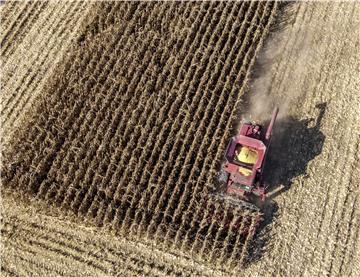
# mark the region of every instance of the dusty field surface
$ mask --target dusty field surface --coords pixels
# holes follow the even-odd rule
[[[0,26],[1,36],[1,98],[0,112],[3,137],[5,143],[13,131],[22,119],[21,115],[25,114],[27,109],[31,109],[33,101],[42,91],[44,86],[59,62],[63,60],[72,41],[76,35],[79,27],[91,5],[82,1],[73,2],[65,1],[58,3],[43,1],[8,1],[0,6],[1,22]]]
[[[360,3],[302,3],[296,8],[294,20],[284,33],[277,47],[270,46],[270,56],[274,56],[275,62],[262,76],[255,86],[269,92],[268,100],[278,102],[283,110],[277,134],[274,139],[269,180],[273,187],[272,196],[278,207],[270,224],[264,231],[270,239],[262,259],[249,268],[249,273],[261,276],[360,276],[360,241],[359,237],[360,217],[359,189],[360,183],[360,80],[359,76],[360,68]]]
[[[71,276],[91,274],[95,276],[129,275],[150,276],[229,276],[359,276],[360,244],[359,239],[360,113],[360,81],[355,72],[360,72],[359,42],[360,38],[360,5],[356,3],[301,3],[292,6],[294,20],[268,46],[268,52],[258,57],[264,60],[263,70],[251,89],[246,86],[250,71],[277,8],[273,3],[206,3],[180,5],[174,2],[164,5],[131,3],[98,7],[94,20],[84,24],[70,56],[42,90],[45,101],[35,101],[38,106],[21,128],[16,128],[9,148],[4,152],[3,180],[4,206],[2,232],[4,248],[2,271],[10,276]],[[233,134],[242,100],[253,102],[251,95],[257,95],[267,104],[280,104],[281,113],[268,170],[272,204],[259,228],[254,241],[252,229],[242,232],[245,225],[256,226],[259,222],[258,214],[247,214],[227,206],[214,204],[207,196],[215,187],[214,179],[228,138]],[[250,258],[244,269],[242,263]]]

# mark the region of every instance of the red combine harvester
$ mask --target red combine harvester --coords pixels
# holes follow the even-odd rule
[[[271,139],[273,127],[278,113],[278,108],[275,108],[273,112],[271,120],[265,133],[263,126],[247,122],[243,123],[237,135],[231,139],[228,145],[225,156],[225,163],[223,163],[219,177],[219,181],[226,186],[226,194],[237,196],[241,199],[245,199],[247,202],[241,201],[243,205],[253,208],[251,197],[258,196],[264,203],[266,196],[266,187],[262,179],[265,162]]]

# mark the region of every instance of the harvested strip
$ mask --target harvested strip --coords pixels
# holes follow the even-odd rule
[[[15,131],[17,126],[22,120],[26,111],[32,108],[32,104],[42,91],[48,77],[52,75],[53,71],[66,54],[71,42],[77,35],[78,28],[85,17],[91,5],[82,2],[74,1],[67,1],[55,4],[47,1],[8,1],[4,5],[11,5],[15,7],[14,13],[6,13],[2,14],[2,18],[11,22],[7,31],[2,32],[3,37],[2,40],[9,41],[6,52],[2,57],[3,67],[1,79],[2,83],[1,105],[0,109],[1,115],[1,123],[4,135],[2,138],[4,144],[12,137],[11,133]],[[22,25],[21,21],[28,22]],[[36,10],[36,16],[32,15]]]
[[[59,276],[78,276],[82,274],[93,276],[119,276],[119,274],[129,275],[164,276],[217,276],[220,272],[214,271],[200,265],[189,262],[189,258],[176,254],[161,252],[143,244],[121,239],[112,235],[103,233],[99,228],[79,226],[78,222],[72,222],[73,219],[54,216],[53,211],[49,211],[44,207],[40,207],[35,204],[30,206],[24,201],[19,201],[12,196],[6,195],[3,200],[4,207],[6,212],[3,217],[2,238],[5,251],[2,260],[3,271],[22,276],[51,276],[55,274]],[[16,266],[11,263],[17,261]]]

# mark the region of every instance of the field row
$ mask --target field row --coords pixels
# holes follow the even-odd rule
[[[169,246],[198,253],[200,257],[236,265],[245,261],[250,242],[261,217],[259,213],[248,213],[225,203],[217,203],[210,196],[216,187],[216,176],[227,140],[235,131],[231,125],[236,122],[237,107],[258,50],[267,34],[277,10],[277,4],[273,2],[220,2],[186,3],[174,2],[164,3],[127,2],[98,4],[95,19],[82,27],[82,32],[69,60],[47,86],[45,101],[39,102],[36,113],[31,121],[31,130],[23,132],[6,155],[6,179],[9,187],[28,191],[33,195],[54,204],[70,209],[83,216],[94,219],[99,225],[111,224],[115,230],[134,238],[146,236]]]
[[[11,137],[11,133],[16,127],[25,111],[31,109],[34,100],[41,92],[46,83],[46,79],[51,76],[57,63],[61,61],[64,55],[63,54],[68,48],[72,39],[76,36],[77,30],[79,26],[86,14],[87,10],[90,6],[80,2],[70,2],[59,4],[50,3],[45,1],[30,1],[22,2],[14,1],[6,4],[1,12],[4,20],[3,30],[1,39],[2,63],[3,68],[1,77],[2,85],[1,107],[0,108],[1,122],[5,136],[5,140]]]
[[[4,215],[2,234],[4,253],[2,260],[2,276],[54,276],[76,276],[80,275],[101,276],[107,275],[126,276],[132,275],[161,276],[210,276],[210,272],[206,269],[199,271],[195,264],[188,264],[187,260],[173,254],[168,254],[155,250],[150,250],[144,245],[134,242],[120,240],[112,235],[99,234],[99,229],[79,226],[79,224],[54,217],[52,213],[46,215],[48,209],[41,207],[42,212],[39,216],[36,205],[28,206],[21,203],[12,196],[6,195],[3,204],[7,211]]]

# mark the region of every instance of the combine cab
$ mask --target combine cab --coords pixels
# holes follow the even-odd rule
[[[242,124],[238,134],[229,141],[225,156],[225,162],[222,167],[219,177],[219,181],[226,187],[226,195],[234,195],[246,201],[243,205],[253,206],[250,199],[256,196],[262,200],[262,202],[265,201],[266,195],[266,187],[262,180],[263,173],[267,152],[269,147],[272,134],[272,130],[278,113],[278,108],[275,108],[273,112],[271,120],[266,130],[264,130],[263,126],[247,122]]]

